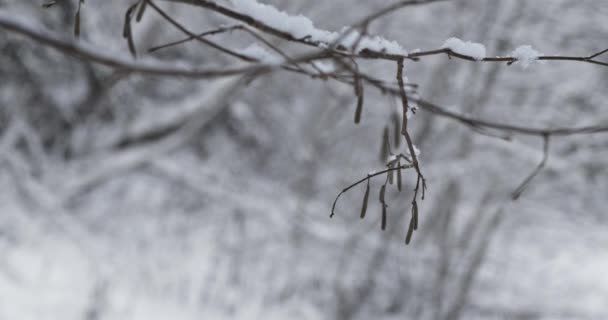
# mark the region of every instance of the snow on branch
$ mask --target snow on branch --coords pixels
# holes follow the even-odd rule
[[[454,37],[447,39],[441,47],[449,49],[453,52],[470,57],[478,61],[483,59],[486,55],[486,49],[483,44],[467,41],[466,42]]]
[[[438,2],[442,0],[412,1],[402,1],[392,4],[369,15],[352,27],[344,27],[340,33],[316,28],[310,19],[300,15],[292,16],[268,4],[261,4],[254,0],[233,0],[234,9],[219,4],[209,0],[160,0],[167,2],[182,3],[205,8],[248,25],[264,33],[278,37],[288,41],[301,43],[310,46],[314,46],[334,54],[348,57],[397,61],[401,59],[417,60],[430,55],[446,54],[452,57],[472,61],[495,62],[506,62],[511,64],[519,60],[514,56],[486,56],[485,50],[482,50],[482,44],[468,43],[458,39],[450,40],[448,47],[413,52],[409,52],[400,44],[392,40],[388,40],[378,36],[368,37],[366,33],[355,30],[361,27],[365,31],[366,27],[371,21],[407,5],[422,5]],[[535,57],[540,60],[575,61],[594,64],[608,67],[608,63],[594,59],[607,52],[605,50],[586,56],[546,55]],[[355,50],[351,50],[354,43],[359,43]],[[452,45],[463,50],[452,50]],[[339,38],[341,43],[331,44]],[[252,9],[250,12],[240,9]]]
[[[520,64],[523,69],[525,69],[531,65],[534,61],[538,61],[538,58],[543,55],[534,49],[529,45],[524,45],[516,48],[511,54],[517,61],[514,63]]]
[[[315,43],[327,45],[334,42],[339,39],[343,32],[334,32],[316,28],[310,19],[302,15],[290,15],[270,5],[260,3],[254,0],[232,0],[233,5],[241,12],[246,12],[255,20],[262,21],[267,25],[288,34],[297,39],[302,39]],[[355,31],[351,35],[340,40],[338,44],[346,48],[350,48],[357,42],[359,42],[355,52],[360,52],[364,50],[378,51],[398,55],[407,55],[407,51],[396,42],[378,36],[372,37],[364,36]]]
[[[587,56],[543,55],[531,46],[519,46],[507,56],[488,56],[483,44],[452,38],[447,39],[441,47],[429,50],[408,52],[403,45],[395,41],[368,34],[369,25],[377,19],[406,6],[430,4],[441,0],[398,1],[370,14],[351,26],[338,31],[330,31],[317,28],[307,16],[289,14],[273,6],[252,0],[231,0],[232,6],[225,6],[210,0],[162,0],[158,1],[186,4],[206,9],[237,21],[237,25],[196,33],[151,0],[139,0],[127,9],[123,34],[131,53],[135,57],[131,20],[140,21],[146,7],[150,7],[170,25],[180,31],[186,38],[150,48],[149,53],[171,46],[177,46],[189,41],[197,41],[239,61],[243,65],[238,67],[223,66],[205,69],[179,62],[169,64],[150,58],[135,60],[126,53],[114,53],[43,30],[6,14],[0,14],[0,28],[27,37],[42,45],[54,48],[71,55],[119,70],[147,75],[195,78],[214,78],[241,75],[248,79],[267,73],[282,70],[324,80],[329,79],[352,86],[357,102],[354,123],[360,123],[365,87],[371,87],[400,99],[403,108],[395,126],[396,137],[403,136],[406,144],[403,152],[390,150],[388,127],[384,130],[382,159],[388,159],[385,170],[369,175],[343,190],[335,200],[331,215],[333,217],[338,197],[355,186],[383,174],[386,179],[380,190],[379,199],[382,205],[382,229],[386,228],[386,203],[384,197],[387,186],[397,180],[397,188],[401,191],[401,170],[413,168],[417,176],[411,207],[411,218],[405,241],[409,243],[418,225],[418,199],[423,200],[426,186],[417,150],[410,134],[408,118],[418,107],[435,115],[452,120],[469,127],[480,133],[496,137],[498,133],[512,133],[542,137],[545,142],[543,160],[514,193],[516,199],[547,162],[549,137],[608,132],[608,124],[597,124],[584,127],[548,129],[514,125],[476,118],[453,112],[420,98],[416,92],[416,85],[405,81],[405,61],[418,61],[427,56],[442,55],[466,61],[517,64],[524,68],[538,61],[574,61],[607,67],[608,63],[598,59],[606,53],[608,49]],[[359,68],[359,63],[365,60],[384,60],[395,64],[396,80],[377,79]],[[208,39],[209,36],[226,33],[232,31],[246,32],[255,40],[253,44],[241,49],[233,49]],[[105,169],[115,172],[143,161],[142,154],[164,152],[175,145],[172,138],[163,148],[146,148],[144,152],[126,152],[123,160]],[[277,45],[265,39],[264,35],[316,49],[296,56],[290,56]],[[82,184],[96,183],[100,175],[93,175],[87,180],[83,180]],[[368,188],[364,200],[364,209],[369,195]]]

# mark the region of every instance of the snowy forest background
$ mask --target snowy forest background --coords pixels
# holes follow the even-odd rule
[[[386,165],[378,159],[384,126],[392,124],[399,100],[367,88],[361,124],[352,124],[357,99],[351,86],[279,70],[237,87],[229,78],[196,80],[182,77],[155,77],[106,67],[67,55],[0,27],[0,319],[556,319],[608,319],[608,232],[608,139],[605,133],[552,137],[547,164],[516,202],[508,197],[543,158],[543,139],[513,134],[508,141],[481,134],[462,124],[421,110],[410,119],[410,129],[428,185],[425,201],[419,201],[420,225],[409,246],[404,245],[415,175],[404,175],[405,191],[387,189],[389,222],[386,231],[380,231],[380,205],[376,195],[382,179],[373,180],[367,219],[358,219],[365,185],[357,186],[340,198],[333,219],[328,218],[334,198],[345,186]],[[472,62],[436,55],[405,63],[407,76],[426,100],[476,118],[540,128],[572,127],[608,123],[608,67],[570,61],[550,61],[524,69],[514,64]],[[482,1],[457,0],[404,8],[372,23],[370,32],[398,42],[408,50],[439,48],[449,36],[484,43],[489,56],[509,54],[518,45],[529,45],[546,54],[584,56],[608,48],[608,5],[605,0]],[[139,61],[162,61],[219,68],[237,66],[235,59],[194,41],[148,54],[146,49],[185,37],[149,8],[132,30]],[[81,6],[79,42],[130,59],[128,46],[122,35],[125,10],[136,1],[87,1]],[[14,21],[69,38],[73,36],[77,1],[60,1],[46,9],[42,0],[0,0],[0,21]],[[320,28],[337,31],[386,5],[385,1],[298,1],[268,0],[280,10],[309,17]],[[167,1],[155,3],[197,33],[236,22],[214,12]],[[210,38],[231,48],[250,52],[254,38],[235,31]],[[362,61],[360,67],[382,79],[395,80],[395,65],[384,61]],[[298,45],[267,36],[272,44],[297,52]]]

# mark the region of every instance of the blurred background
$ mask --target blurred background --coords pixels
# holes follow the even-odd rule
[[[405,191],[387,190],[389,228],[380,232],[380,206],[376,195],[382,179],[373,180],[367,218],[358,219],[365,185],[354,188],[340,199],[333,220],[328,218],[334,198],[340,190],[384,165],[379,158],[383,127],[392,123],[397,104],[393,98],[367,88],[361,125],[352,122],[356,101],[351,86],[279,71],[256,79],[244,87],[230,87],[230,79],[204,80],[142,76],[87,63],[0,28],[0,319],[594,319],[608,319],[608,211],[608,140],[605,134],[553,138],[548,164],[516,203],[509,200],[509,195],[542,159],[542,139],[513,136],[510,142],[480,135],[461,125],[420,111],[411,119],[410,126],[428,184],[425,201],[419,202],[421,223],[409,247],[404,244],[415,174],[404,175]],[[588,64],[558,61],[534,65],[524,70],[516,65],[472,63],[440,55],[406,63],[406,73],[423,98],[452,110],[482,118],[534,127],[580,126],[608,122],[608,68]],[[608,47],[608,5],[604,0],[490,1],[457,0],[403,9],[371,24],[370,32],[397,41],[409,50],[438,48],[451,36],[485,44],[489,55],[507,55],[517,46],[530,44],[544,54],[587,55]],[[132,31],[140,59],[157,59],[207,67],[231,66],[235,60],[196,42],[148,53],[146,49],[184,37],[150,9]],[[129,50],[122,36],[123,18],[130,1],[86,1],[81,10],[81,41],[126,56]],[[386,5],[385,1],[275,1],[266,1],[287,12],[311,17],[317,27],[335,31]],[[69,37],[72,33],[77,1],[61,1],[46,10],[40,1],[0,0],[0,12]],[[235,22],[199,8],[159,1],[158,5],[197,33]],[[360,67],[389,82],[396,77],[393,63],[366,61]],[[234,32],[212,38],[234,49],[244,49],[256,41],[245,34]],[[268,41],[293,53],[298,47],[267,36]]]

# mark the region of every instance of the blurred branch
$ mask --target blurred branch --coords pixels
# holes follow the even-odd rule
[[[489,221],[484,225],[476,242],[478,245],[474,250],[470,263],[464,268],[465,272],[464,276],[460,282],[456,299],[447,312],[445,319],[450,320],[455,320],[460,319],[462,313],[467,302],[477,276],[485,258],[487,252],[491,245],[497,230],[502,220],[504,208],[504,203],[488,218]]]
[[[43,45],[52,47],[65,53],[86,60],[122,70],[155,76],[186,77],[187,78],[213,78],[229,76],[241,74],[250,74],[272,70],[273,66],[264,64],[234,68],[225,67],[216,69],[202,69],[191,66],[187,67],[172,66],[158,61],[150,62],[137,62],[134,60],[117,54],[113,54],[98,48],[83,44],[53,33],[47,31],[43,31],[41,27],[33,27],[14,18],[0,15],[0,28],[2,28],[27,37]]]
[[[370,297],[378,287],[378,281],[375,279],[382,273],[383,269],[387,262],[391,248],[390,244],[383,241],[378,241],[377,245],[374,249],[372,257],[368,260],[360,279],[355,287],[346,289],[340,282],[340,275],[344,274],[345,265],[354,262],[356,255],[352,254],[355,252],[355,245],[349,245],[349,250],[344,250],[340,258],[336,271],[334,290],[337,295],[337,302],[335,319],[344,320],[353,319],[362,308]],[[389,238],[398,228],[394,228],[382,238]]]
[[[62,232],[75,243],[77,248],[87,256],[92,257],[99,258],[98,244],[93,239],[90,231],[78,221],[74,217],[69,210],[65,208],[61,197],[59,197],[53,189],[49,188],[33,177],[28,173],[28,169],[24,162],[15,152],[10,154],[0,155],[0,164],[7,163],[9,173],[13,175],[15,183],[14,188],[20,192],[22,196],[28,199],[27,204],[43,209],[45,214],[41,215],[42,219],[54,226],[59,227]],[[99,261],[108,261],[104,259],[96,259]]]
[[[128,148],[118,151],[112,151],[105,155],[98,155],[87,161],[83,161],[86,167],[79,170],[85,172],[78,180],[73,181],[64,193],[64,198],[66,202],[102,183],[112,177],[134,168],[144,165],[157,158],[179,147],[188,141],[213,119],[215,114],[225,106],[230,97],[232,97],[237,89],[242,86],[245,79],[241,77],[234,77],[220,80],[213,84],[212,88],[206,90],[206,96],[202,100],[207,108],[197,110],[197,114],[191,114],[187,121],[183,122],[176,130],[158,141],[133,145]],[[89,162],[89,166],[93,165],[94,169],[87,167],[85,162]]]
[[[549,145],[550,135],[543,135],[543,157],[541,161],[538,165],[526,179],[513,191],[512,195],[512,200],[517,200],[521,195],[527,186],[534,178],[545,166],[548,159],[549,153]]]
[[[238,24],[226,27],[222,27],[201,33],[179,40],[156,46],[148,49],[148,52],[153,52],[170,47],[182,44],[188,42],[192,40],[199,39],[207,36],[220,34],[222,33],[231,32],[235,30],[243,29],[245,26]]]
[[[452,218],[456,213],[458,207],[456,204],[460,201],[461,197],[460,187],[454,179],[448,182],[444,193],[445,197],[438,205],[437,211],[434,215],[436,220],[428,223],[435,223],[439,229],[435,234],[438,239],[436,240],[439,252],[439,257],[436,266],[436,276],[432,293],[433,302],[436,306],[433,311],[435,320],[443,320],[444,309],[447,309],[448,303],[446,303],[449,298],[448,293],[446,289],[449,285],[449,277],[454,257],[460,254],[454,253],[453,236],[453,232],[450,228],[452,224]]]
[[[10,120],[8,127],[5,127],[0,133],[0,158],[11,149],[18,139],[20,135],[19,134],[21,130],[19,120],[15,119],[13,115],[13,119]]]

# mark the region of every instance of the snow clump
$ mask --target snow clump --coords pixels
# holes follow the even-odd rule
[[[529,45],[523,45],[516,48],[511,54],[513,58],[517,59],[516,63],[520,65],[524,69],[525,69],[537,60],[542,54],[534,49]]]
[[[447,48],[456,53],[468,56],[478,61],[483,59],[486,55],[486,49],[483,44],[467,41],[465,42],[458,38],[452,37],[447,39],[442,46],[442,48]]]
[[[309,18],[302,15],[291,15],[271,5],[260,3],[255,0],[231,0],[234,7],[243,13],[273,28],[286,33],[297,39],[306,39],[309,41],[324,44],[330,44],[341,38],[340,44],[346,48],[350,48],[358,42],[358,46],[354,51],[358,53],[366,49],[379,52],[384,52],[390,54],[403,55],[407,55],[407,51],[398,43],[378,36],[365,36],[361,38],[361,34],[357,30],[352,30],[345,36],[342,35],[350,28],[346,27],[340,32],[334,32],[316,28],[313,23]]]

